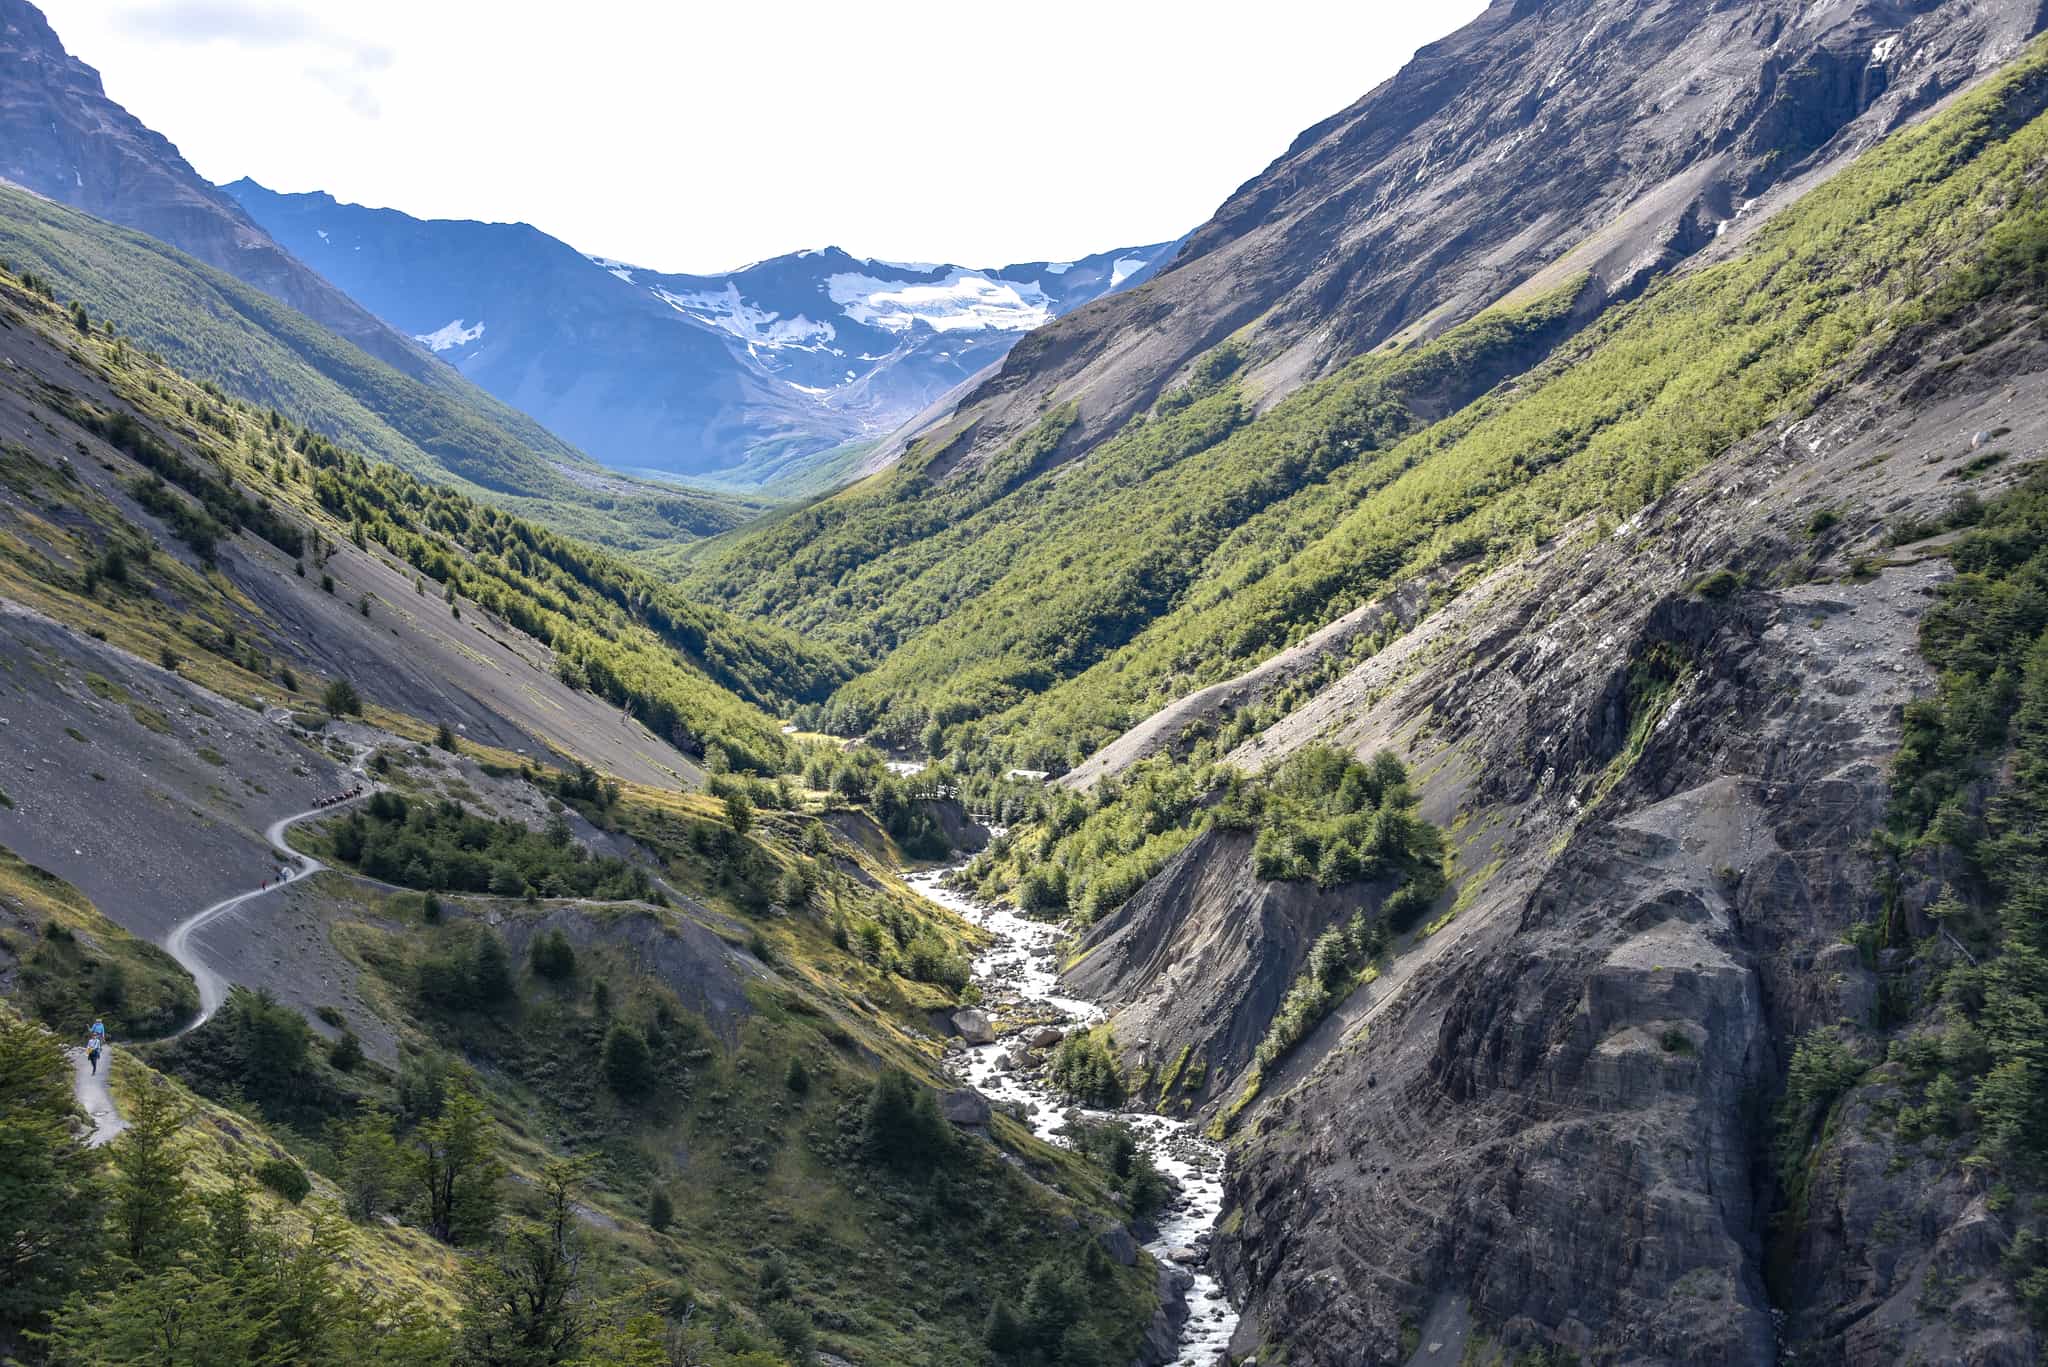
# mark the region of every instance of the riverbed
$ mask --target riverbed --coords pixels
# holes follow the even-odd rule
[[[1194,1278],[1187,1292],[1188,1314],[1173,1367],[1218,1367],[1239,1318],[1206,1265],[1207,1244],[1222,1209],[1223,1152],[1185,1121],[1149,1113],[1082,1110],[1084,1117],[1128,1123],[1159,1168],[1179,1185],[1179,1196],[1155,1217],[1158,1236],[1144,1245],[1162,1265],[1182,1265]],[[973,974],[991,1020],[1024,1015],[1038,1028],[1051,1016],[1061,1029],[1098,1024],[1105,1016],[1096,1004],[1058,993],[1056,949],[1061,928],[961,894],[945,885],[952,868],[910,878],[913,889],[989,932],[993,943],[974,961]],[[1006,1055],[1022,1041],[1012,1035],[953,1056],[960,1077],[997,1104],[1014,1103],[1026,1109],[1030,1128],[1049,1143],[1066,1146],[1057,1132],[1075,1108],[1038,1079],[1004,1064]],[[1200,1256],[1188,1262],[1190,1249]]]

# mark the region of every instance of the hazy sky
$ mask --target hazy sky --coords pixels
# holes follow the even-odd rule
[[[1425,44],[1478,14],[1482,0],[1275,0],[1225,7],[1171,0],[789,3],[647,4],[616,0],[541,4],[435,0],[39,0],[69,50],[100,69],[111,96],[177,144],[203,175],[225,181],[246,174],[278,190],[311,190],[424,216],[529,221],[580,248],[667,270],[714,270],[798,248],[837,244],[858,254],[989,266],[1165,240],[1196,225],[1307,126],[1353,102]]]

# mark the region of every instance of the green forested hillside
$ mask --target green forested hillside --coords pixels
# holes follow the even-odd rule
[[[1238,672],[1404,578],[1434,566],[1473,574],[1509,550],[1553,535],[1589,513],[1622,521],[1716,451],[1802,409],[1833,376],[1992,277],[2026,271],[2040,220],[2048,65],[2038,49],[1950,113],[1894,138],[1763,227],[1729,259],[1668,281],[1602,317],[1512,382],[1465,402],[1555,343],[1571,292],[1493,312],[1413,350],[1377,352],[1253,417],[1232,347],[1215,352],[1187,385],[1113,439],[1055,465],[1065,418],[1058,412],[987,467],[950,474],[947,451],[917,453],[894,471],[739,537],[692,576],[708,592],[843,643],[869,665],[821,711],[828,728],[931,741],[1041,768],[1069,765],[1169,699]]]
[[[9,186],[0,186],[0,260],[36,275],[141,346],[236,396],[269,407],[343,445],[438,483],[451,484],[587,539],[631,548],[719,532],[759,510],[723,497],[644,484],[610,474],[524,415],[502,404],[443,366],[430,367],[429,377],[446,371],[443,384],[404,376],[265,294],[142,234],[120,228]]]
[[[794,762],[794,753],[770,713],[821,699],[847,675],[843,663],[783,630],[698,605],[608,554],[548,531],[495,507],[348,452],[316,432],[175,374],[108,332],[78,305],[68,320],[39,290],[0,274],[7,323],[66,333],[79,361],[95,368],[119,399],[96,401],[74,391],[44,392],[41,402],[85,432],[95,433],[142,468],[130,491],[206,561],[241,528],[295,557],[308,582],[333,582],[317,571],[334,546],[381,547],[412,568],[416,594],[434,593],[455,616],[470,602],[550,646],[562,681],[625,707],[657,735],[700,757],[715,748],[736,766],[770,773]],[[147,624],[164,606],[147,585],[181,568],[130,550],[148,541],[118,510],[72,491],[91,523],[74,534],[89,583],[36,539],[0,544],[0,577],[11,568],[30,602],[58,587],[81,589],[118,617],[136,616],[138,632],[170,625],[188,638],[178,653],[218,657],[219,625],[202,622]],[[219,599],[230,642],[236,610],[226,582],[203,577],[179,585],[178,598]],[[15,479],[32,482],[34,466],[8,457]],[[244,687],[276,688],[259,667]],[[226,659],[248,674],[238,646]]]

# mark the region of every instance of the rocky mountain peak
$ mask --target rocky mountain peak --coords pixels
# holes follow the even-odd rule
[[[974,429],[974,451],[986,454],[1030,427],[1047,405],[1074,399],[1080,416],[1063,445],[1074,453],[1151,402],[1204,352],[1249,324],[1248,352],[1266,393],[1273,398],[1371,348],[1434,336],[1525,285],[1588,276],[1587,313],[1711,247],[1722,234],[1771,212],[1773,191],[1821,176],[2011,56],[2038,25],[2037,6],[2022,0],[1963,5],[1861,0],[1815,7],[1795,0],[1497,3],[1348,108],[1303,133],[1283,156],[1233,194],[1151,287],[1055,326],[1011,354],[1001,372],[934,435]]]

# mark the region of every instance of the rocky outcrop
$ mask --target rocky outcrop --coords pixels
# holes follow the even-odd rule
[[[940,1114],[950,1123],[965,1128],[986,1128],[991,1120],[993,1112],[989,1099],[973,1087],[948,1090],[941,1094],[939,1101]]]
[[[1186,1077],[1226,1080],[1248,1064],[1318,935],[1362,907],[1376,907],[1390,887],[1364,884],[1321,891],[1312,883],[1272,883],[1255,877],[1252,837],[1249,833],[1210,831],[1197,838],[1124,905],[1090,928],[1081,943],[1079,957],[1061,976],[1061,991],[1098,1002],[1115,1012],[1118,1039],[1138,1068],[1174,1069],[1180,1095],[1199,1099],[1208,1094],[1206,1084],[1184,1087]]]
[[[1178,1359],[1181,1330],[1191,1314],[1186,1295],[1193,1280],[1184,1269],[1161,1266],[1158,1275],[1158,1295],[1160,1304],[1148,1326],[1133,1367],[1165,1367]]]

